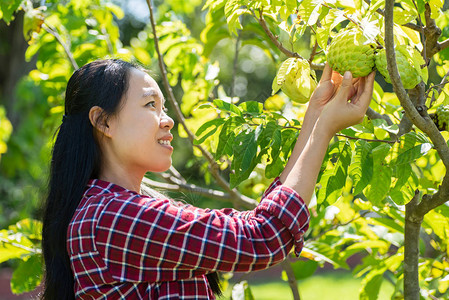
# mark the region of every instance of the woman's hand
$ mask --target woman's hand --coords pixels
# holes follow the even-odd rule
[[[312,95],[309,101],[309,109],[314,110],[320,113],[324,107],[332,98],[340,85],[342,81],[342,76],[337,72],[332,70],[330,66],[326,63],[320,80],[318,85]]]
[[[334,134],[347,127],[361,122],[363,119],[372,97],[375,73],[375,72],[370,73],[368,76],[360,78],[357,81],[353,80],[352,75],[349,71],[347,71],[338,89],[332,99],[325,104],[320,115],[317,125],[322,126],[331,134]]]

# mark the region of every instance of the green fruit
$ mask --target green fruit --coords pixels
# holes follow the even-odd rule
[[[374,42],[370,41],[356,28],[352,29],[346,30],[334,37],[328,48],[327,55],[327,60],[332,69],[343,75],[347,71],[351,71],[353,78],[362,77],[366,76],[371,73],[375,65],[374,57],[375,55],[376,45]]]
[[[445,105],[441,105],[439,106],[438,106],[435,114],[436,118],[434,119],[436,124],[440,131],[441,130],[448,130],[449,120],[449,105],[443,106]]]
[[[406,46],[400,45],[395,48],[396,61],[400,77],[403,85],[405,89],[411,89],[415,87],[421,80],[421,75],[419,71],[415,68],[411,55],[408,51]],[[382,49],[375,55],[375,62],[377,70],[382,74],[386,82],[391,83],[391,79],[387,69],[386,50]]]
[[[317,85],[314,71],[310,69],[310,66],[307,60],[298,58],[287,58],[281,65],[273,82],[273,94],[277,92],[280,88],[293,102],[305,103],[309,100],[311,95],[315,89]]]

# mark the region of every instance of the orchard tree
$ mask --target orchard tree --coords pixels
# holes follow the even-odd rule
[[[191,163],[197,163],[205,179],[204,188],[190,183],[174,168],[157,178],[146,178],[144,183],[169,190],[186,191],[216,199],[231,200],[236,209],[249,209],[257,205],[261,192],[282,170],[292,150],[302,123],[307,102],[313,91],[325,62],[341,73],[350,69],[355,77],[364,76],[374,69],[378,71],[373,100],[362,123],[343,130],[333,138],[324,160],[311,206],[312,217],[301,260],[290,258],[282,262],[285,278],[291,287],[294,299],[300,298],[296,280],[311,276],[318,267],[326,263],[349,270],[347,260],[354,256],[362,257],[360,263],[352,269],[356,277],[363,277],[359,299],[377,299],[383,280],[394,285],[393,299],[439,299],[449,297],[449,177],[446,170],[449,165],[448,131],[449,121],[449,88],[446,84],[449,73],[449,13],[445,11],[442,0],[371,1],[353,0],[263,0],[257,1],[229,0],[208,0],[204,3],[196,3],[202,10],[190,7],[193,3],[170,1],[155,6],[147,0],[150,17],[147,27],[125,46],[121,43],[116,20],[124,16],[120,7],[101,0],[32,2],[19,0],[0,3],[0,18],[8,23],[23,10],[24,25],[23,32],[29,43],[24,59],[36,59],[36,67],[24,79],[19,88],[34,87],[46,97],[50,113],[46,118],[47,126],[54,129],[60,120],[63,109],[63,95],[66,82],[74,70],[91,60],[109,56],[135,61],[146,66],[158,65],[162,84],[177,120],[179,136],[189,140],[195,156]],[[20,261],[12,279],[13,292],[32,290],[40,281],[40,222],[26,219],[0,232],[0,262],[12,259]],[[273,63],[277,66],[276,74],[267,74],[272,85],[271,96],[249,100],[235,95],[240,52],[248,48],[264,53],[266,64]],[[233,75],[228,85],[219,70],[227,67],[212,59],[216,50],[221,51],[225,42],[234,44]],[[183,15],[187,11],[204,16],[204,26],[198,36],[192,34]],[[249,286],[243,283],[233,286],[234,299],[239,293],[250,300]],[[45,148],[51,145],[51,134]]]

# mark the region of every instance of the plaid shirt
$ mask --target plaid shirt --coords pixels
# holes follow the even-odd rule
[[[298,256],[303,246],[303,236],[308,228],[309,214],[306,206],[295,191],[282,185],[277,178],[265,192],[260,203],[254,210],[242,212],[231,209],[212,210],[199,208],[183,204],[176,205],[168,199],[157,199],[141,195],[111,183],[96,179],[89,182],[87,189],[69,225],[67,246],[75,279],[75,291],[77,299],[214,299],[205,274],[214,271],[246,272],[263,269],[282,261],[294,245]]]

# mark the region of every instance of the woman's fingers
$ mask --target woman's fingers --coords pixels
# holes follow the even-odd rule
[[[332,79],[333,72],[331,68],[327,62],[323,71],[322,76],[319,83],[327,81]]]
[[[339,89],[335,97],[340,101],[346,101],[351,98],[354,92],[354,88],[352,82],[352,75],[350,71],[346,71],[345,73]]]
[[[363,79],[363,85],[361,81],[361,86],[359,87],[359,91],[360,95],[357,98],[354,104],[358,106],[362,109],[363,112],[367,112],[366,111],[372,98],[374,82],[375,74],[374,70],[368,76]]]

